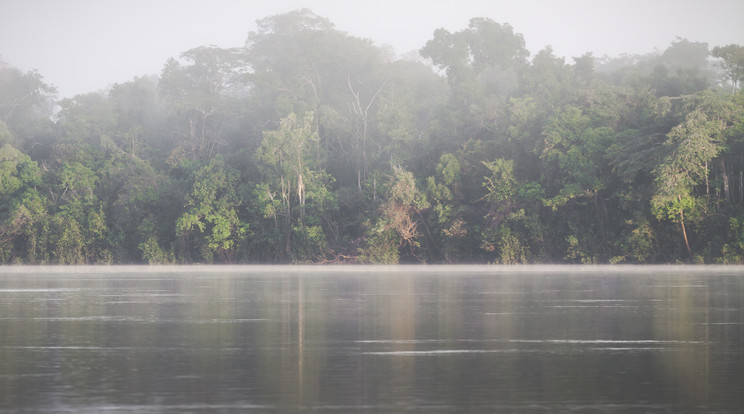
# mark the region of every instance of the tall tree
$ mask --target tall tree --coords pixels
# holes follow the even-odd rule
[[[215,47],[200,47],[184,52],[181,56],[184,63],[172,58],[166,64],[161,75],[159,86],[161,95],[169,102],[176,129],[175,146],[170,157],[171,165],[177,165],[184,159],[208,158],[220,152],[220,148],[227,144],[224,135],[224,131],[228,122],[236,118],[235,110],[237,106],[233,98],[242,88],[242,74],[245,69],[242,51],[238,49],[223,49]]]
[[[56,88],[46,83],[41,75],[35,71],[23,72],[16,68],[4,65],[0,61],[0,118],[14,134],[16,139],[23,141],[38,138],[34,136],[50,126],[50,119],[54,109],[54,100],[56,93]]]
[[[329,21],[304,9],[262,19],[257,22],[258,30],[250,34],[246,42],[245,53],[252,72],[246,77],[253,86],[252,105],[256,108],[257,124],[263,127],[276,123],[291,113],[301,114],[311,112],[315,114],[314,127],[320,138],[319,146],[339,156],[332,158],[336,165],[328,166],[335,170],[340,181],[347,185],[354,183],[360,188],[368,170],[374,113],[380,102],[380,95],[384,92],[387,76],[378,71],[383,61],[383,54],[371,41],[350,36],[335,29]]]
[[[447,114],[453,130],[449,141],[459,143],[471,138],[480,136],[485,131],[490,136],[489,125],[499,115],[505,97],[516,88],[518,71],[527,63],[526,59],[529,55],[522,35],[514,32],[510,24],[501,24],[486,18],[473,18],[466,29],[452,33],[444,29],[436,29],[434,36],[420,51],[421,55],[431,60],[437,68],[445,72],[451,88],[450,103]],[[446,150],[453,151],[455,147]]]
[[[721,60],[720,63],[732,87],[732,93],[736,93],[740,82],[744,77],[744,46],[734,44],[730,44],[725,46],[718,46],[713,48],[712,53],[713,56]]]
[[[730,110],[721,98],[711,93],[705,93],[686,99],[691,108],[682,122],[674,127],[667,135],[666,146],[667,152],[663,160],[655,170],[657,190],[651,201],[652,207],[659,218],[668,217],[679,224],[687,253],[692,257],[692,251],[688,235],[688,224],[684,215],[698,214],[706,205],[705,200],[696,197],[695,188],[706,180],[708,175],[708,163],[718,156],[724,149],[724,131],[728,126]],[[726,178],[723,186],[728,186]]]
[[[330,214],[335,207],[335,198],[328,188],[333,178],[318,166],[316,153],[319,137],[314,128],[314,116],[311,111],[300,118],[291,113],[282,120],[279,129],[264,132],[264,137],[256,157],[264,172],[264,180],[256,187],[256,195],[262,204],[265,217],[273,220],[275,230],[280,234],[286,259],[301,261],[322,257],[326,241],[322,226],[331,224],[333,219]]]
[[[47,213],[46,199],[37,191],[37,186],[42,184],[42,173],[37,164],[24,154],[7,143],[0,147],[0,262],[5,263],[13,261],[26,261],[33,263],[39,259],[37,245],[37,232]]]

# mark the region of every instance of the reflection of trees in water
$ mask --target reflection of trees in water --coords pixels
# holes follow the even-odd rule
[[[24,397],[31,389],[38,395],[52,395],[59,385],[73,387],[73,398],[105,401],[112,404],[133,399],[142,403],[167,404],[175,400],[206,403],[237,399],[288,411],[301,407],[308,409],[330,405],[410,407],[423,401],[434,406],[478,407],[498,402],[513,406],[530,399],[539,402],[614,402],[629,401],[714,407],[718,397],[733,398],[730,386],[740,375],[743,311],[742,279],[713,276],[618,276],[523,274],[450,277],[442,274],[412,273],[327,275],[319,272],[305,277],[297,273],[238,276],[128,278],[25,281],[24,287],[67,290],[28,296],[0,292],[0,392],[0,412],[14,397],[22,406],[34,403]],[[21,376],[28,373],[54,375],[37,377]],[[33,350],[25,346],[54,348]]]
[[[667,374],[665,380],[677,386],[673,387],[686,399],[703,402],[708,400],[710,396],[711,334],[710,330],[711,316],[711,295],[709,283],[695,282],[683,276],[672,281],[668,287],[660,286],[657,296],[665,300],[665,305],[659,306],[654,314],[654,335],[661,340],[673,340],[696,345],[680,346],[677,352],[666,352],[662,354],[662,363]]]

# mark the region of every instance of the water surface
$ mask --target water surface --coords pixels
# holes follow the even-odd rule
[[[369,412],[373,413],[500,412],[740,412],[744,404],[744,270],[740,267],[427,267],[216,267],[0,268],[0,413],[198,413]]]

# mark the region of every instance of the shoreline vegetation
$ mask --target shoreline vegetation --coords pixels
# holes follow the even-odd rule
[[[35,269],[28,265],[68,265],[65,271],[83,271],[76,265],[101,264],[111,271],[122,265],[221,264],[261,263],[266,264],[614,264],[744,264],[744,45],[715,45],[678,38],[666,50],[646,55],[556,57],[549,46],[531,56],[522,35],[508,24],[477,17],[459,31],[436,30],[416,56],[397,57],[388,49],[337,30],[330,21],[305,9],[260,19],[241,48],[197,47],[167,61],[159,75],[143,76],[101,91],[58,100],[54,89],[36,71],[24,72],[0,61],[0,264],[0,272]],[[520,266],[484,267],[485,271],[520,271]],[[235,269],[261,269],[258,264]]]

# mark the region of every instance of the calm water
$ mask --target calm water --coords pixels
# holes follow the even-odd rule
[[[69,268],[60,273],[30,268],[0,268],[0,413],[275,413],[294,412],[447,413],[660,412],[741,412],[744,408],[744,267],[578,268],[422,267],[375,268],[341,267],[163,268],[114,268]]]

